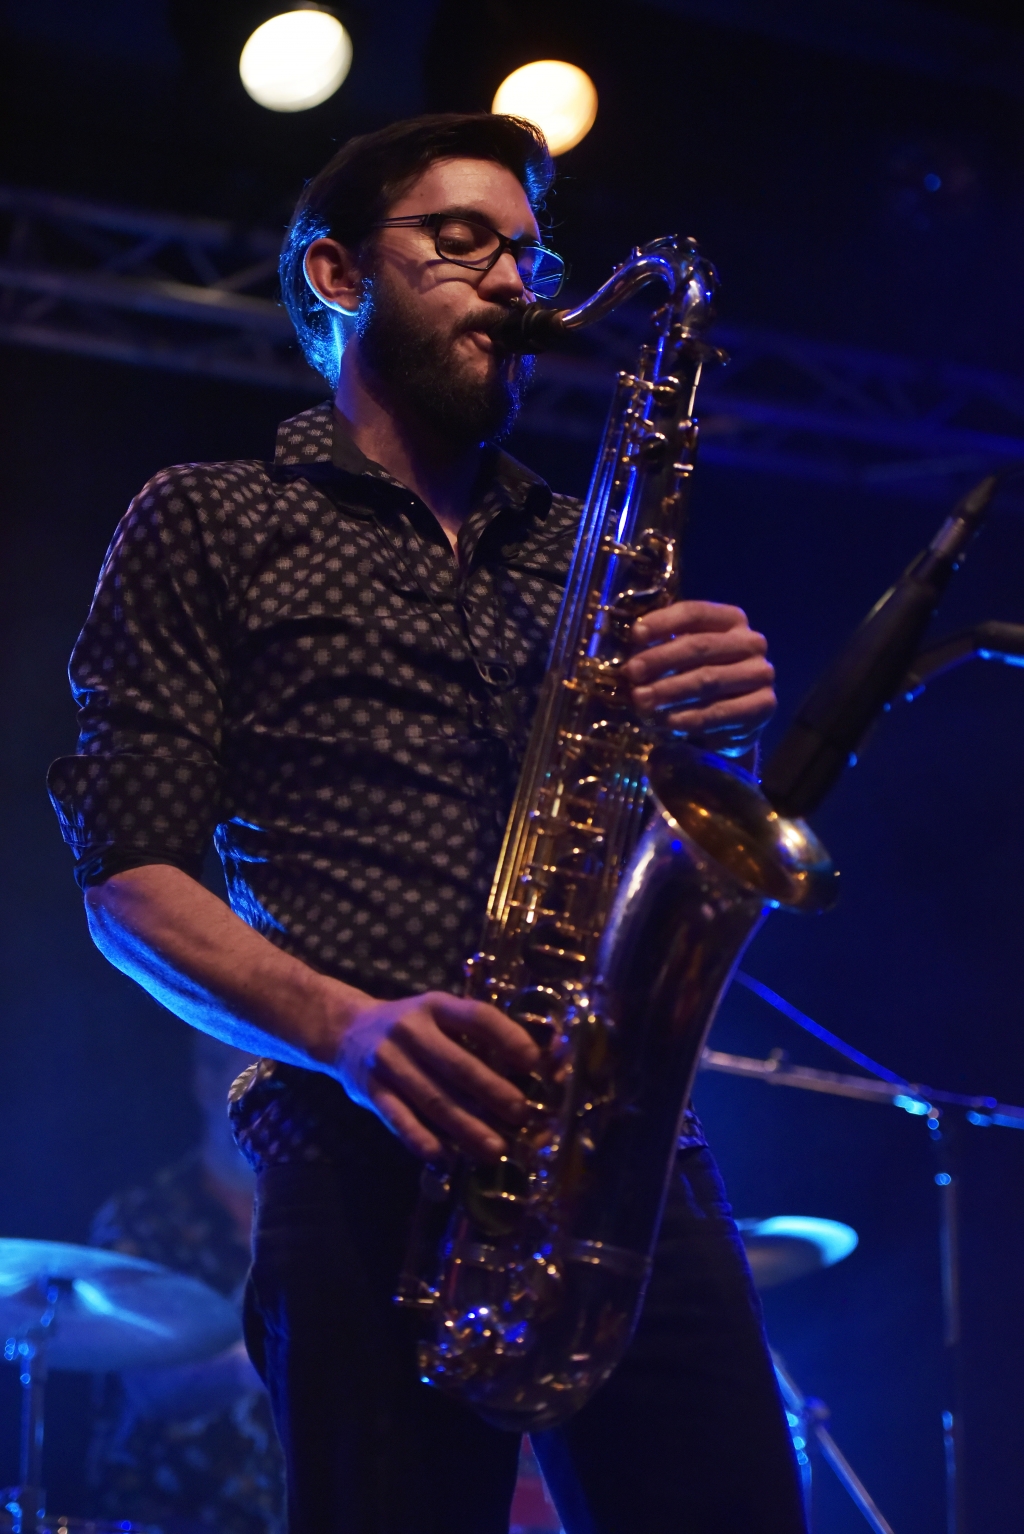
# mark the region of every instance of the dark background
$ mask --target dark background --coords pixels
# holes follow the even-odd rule
[[[506,70],[533,57],[566,56],[592,73],[602,101],[594,132],[564,159],[550,211],[580,293],[597,284],[635,241],[685,225],[717,259],[727,321],[1020,374],[1024,253],[1024,93],[957,65],[937,66],[931,45],[957,17],[986,24],[1009,68],[1024,52],[1017,13],[982,4],[898,7],[920,49],[894,62],[871,45],[872,0],[832,8],[849,25],[830,42],[798,3],[777,8],[791,20],[773,35],[742,25],[743,4],[585,6],[452,0],[368,4],[352,16],[356,63],[336,98],[296,117],[265,113],[242,93],[235,62],[245,35],[271,11],[255,3],[190,0],[10,0],[2,12],[3,180],[113,202],[282,227],[301,184],[348,134],[424,108],[485,107]],[[195,1135],[185,1030],[90,949],[76,887],[42,786],[46,765],[74,740],[64,668],[108,540],[130,497],[154,470],[173,461],[268,454],[277,421],[311,403],[306,397],[12,348],[3,349],[2,471],[3,909],[0,1233],[80,1242],[102,1198],[176,1157]],[[749,952],[745,967],[859,1047],[913,1079],[1024,1103],[1020,992],[1022,674],[976,664],[883,721],[866,756],[814,820],[844,873],[840,909],[817,922],[774,916]],[[899,1534],[931,1534],[943,1526],[941,1325],[935,1168],[922,1122],[895,1110],[704,1075],[696,1097],[740,1214],[804,1213],[848,1221],[861,1246],[843,1265],[767,1296],[770,1335],[806,1390],[830,1402],[835,1434]],[[740,602],[769,637],[779,675],[780,727],[829,655],[942,518],[943,504],[744,473],[709,464],[700,471],[688,556],[690,592]],[[1024,1528],[1021,1426],[1024,1134],[968,1127],[963,1134],[968,1491],[974,1531]],[[1019,506],[999,507],[943,608],[939,630],[978,617],[1024,621],[1024,521]],[[54,1379],[48,1478],[53,1508],[83,1511],[81,1451],[88,1431],[89,1380],[65,1374]],[[711,1044],[757,1056],[780,1044],[798,1061],[835,1068],[836,1059],[738,988],[727,998]],[[583,489],[591,450],[522,435],[512,447],[563,489]],[[0,1374],[0,1482],[15,1478],[14,1378]],[[842,1534],[865,1526],[823,1471],[819,1528]]]

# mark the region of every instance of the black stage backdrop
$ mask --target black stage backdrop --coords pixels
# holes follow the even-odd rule
[[[94,1209],[112,1189],[143,1179],[187,1148],[198,1128],[187,1094],[187,1030],[106,964],[89,944],[78,893],[42,785],[48,760],[71,747],[74,727],[64,668],[110,534],[132,494],[155,468],[174,461],[271,453],[274,424],[309,400],[11,349],[2,354],[9,389],[3,418],[3,810],[5,854],[0,1232],[81,1242]],[[911,1078],[1024,1103],[1019,1014],[1024,675],[978,664],[941,681],[912,707],[896,709],[815,821],[844,872],[840,909],[818,921],[775,915],[749,951],[746,968],[858,1046]],[[861,1235],[859,1250],[839,1267],[768,1295],[770,1336],[806,1390],[830,1402],[835,1433],[900,1534],[928,1534],[941,1524],[941,1328],[935,1171],[923,1122],[891,1108],[815,1097],[730,1078],[702,1076],[696,1097],[740,1214],[806,1213],[848,1221]],[[784,721],[807,683],[937,522],[937,509],[704,467],[699,477],[689,554],[689,591],[742,603],[772,640]],[[1024,1272],[1019,1190],[1024,1173],[1024,1133],[966,1129],[964,1254],[970,1492],[977,1528],[1012,1526],[1024,1489],[1014,1397],[1024,1362],[1024,1324],[1018,1299]],[[990,616],[1024,622],[1024,519],[998,508],[943,610],[943,624]],[[87,1432],[90,1381],[60,1374],[52,1380],[51,1507],[83,1508],[82,1451]],[[778,1044],[804,1064],[842,1065],[745,991],[732,991],[714,1031],[714,1046],[762,1056]],[[562,487],[581,489],[589,455],[523,439],[515,448]],[[15,1477],[14,1370],[0,1372],[0,1480]],[[822,1527],[843,1534],[862,1525],[825,1474],[821,1479]]]

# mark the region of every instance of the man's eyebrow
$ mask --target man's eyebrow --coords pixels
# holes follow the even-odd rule
[[[446,206],[438,210],[438,214],[447,217],[461,218],[481,223],[486,227],[492,229],[495,233],[502,234],[501,230],[496,228],[493,222],[482,208],[465,205]],[[521,235],[514,238],[531,241],[539,239],[539,231],[536,235],[531,230],[527,230]]]

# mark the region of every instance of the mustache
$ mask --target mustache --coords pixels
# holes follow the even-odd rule
[[[507,323],[513,311],[511,306],[495,304],[488,304],[477,309],[462,317],[453,329],[453,336],[474,332],[479,332],[493,336]]]

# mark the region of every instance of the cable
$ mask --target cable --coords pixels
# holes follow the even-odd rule
[[[839,1054],[880,1079],[894,1085],[906,1088],[911,1087],[909,1081],[870,1058],[847,1043],[802,1012],[762,982],[742,971],[738,971],[734,979],[807,1032],[827,1045]]]

